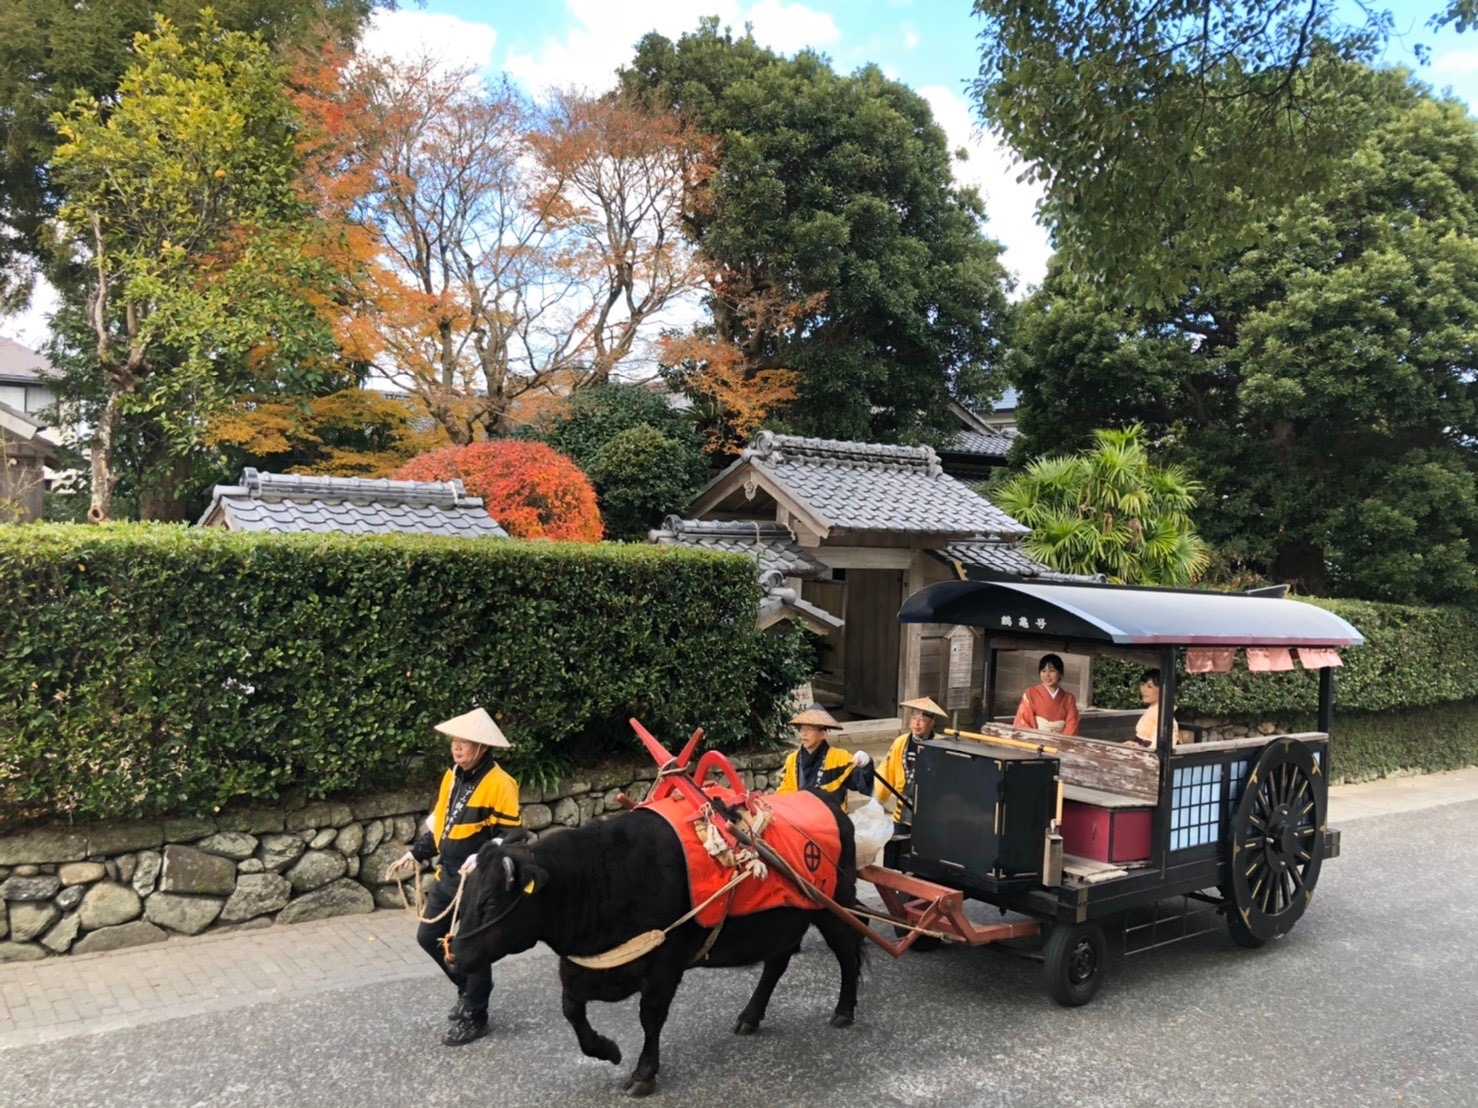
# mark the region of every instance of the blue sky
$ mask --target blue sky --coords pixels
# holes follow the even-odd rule
[[[1004,263],[1017,275],[1019,296],[1042,278],[1050,251],[1045,231],[1034,222],[1035,189],[1015,182],[1018,171],[1008,151],[979,130],[966,89],[977,68],[977,23],[968,0],[592,0],[429,0],[422,6],[402,0],[402,11],[379,13],[365,44],[369,50],[403,55],[429,53],[509,76],[533,92],[549,86],[574,86],[597,92],[612,84],[614,70],[630,58],[638,38],[653,29],[673,39],[695,28],[701,15],[715,15],[736,30],[750,23],[759,42],[786,54],[809,47],[827,55],[838,70],[848,72],[870,62],[927,98],[954,146],[966,148],[971,156],[956,170],[960,181],[977,186],[985,198],[989,219],[986,231],[1005,245]],[[1394,12],[1396,34],[1386,54],[1389,63],[1411,65],[1414,45],[1424,42],[1432,51],[1432,64],[1419,70],[1422,79],[1439,88],[1449,88],[1471,105],[1478,102],[1478,33],[1433,35],[1423,24],[1439,0],[1397,0],[1386,5]],[[33,346],[45,340],[44,297],[26,316],[0,319],[0,332]]]

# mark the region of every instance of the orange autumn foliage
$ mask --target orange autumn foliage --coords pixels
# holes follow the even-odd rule
[[[441,449],[412,459],[393,474],[394,479],[443,481],[460,478],[469,493],[482,498],[490,516],[514,537],[590,542],[598,542],[604,534],[595,492],[588,478],[572,461],[543,443],[497,439]]]

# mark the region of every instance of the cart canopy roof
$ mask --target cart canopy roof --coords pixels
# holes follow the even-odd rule
[[[1312,604],[1271,596],[1097,584],[949,581],[930,586],[907,598],[899,613],[900,622],[958,624],[980,627],[991,633],[1023,637],[1132,645],[1340,647],[1363,644],[1363,636],[1345,620]]]

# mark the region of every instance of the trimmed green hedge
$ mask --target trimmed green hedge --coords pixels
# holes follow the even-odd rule
[[[87,818],[209,812],[235,797],[272,799],[291,787],[313,797],[394,783],[423,755],[443,756],[431,724],[481,703],[494,712],[515,746],[513,762],[572,761],[634,743],[627,720],[634,715],[670,745],[702,725],[717,746],[764,738],[783,710],[782,693],[805,679],[798,658],[755,630],[757,579],[749,559],[658,547],[452,540],[413,536],[255,535],[177,527],[33,525],[0,529],[0,825],[59,814]]]
[[[1324,599],[1309,601],[1344,618],[1365,636],[1365,645],[1340,650],[1344,666],[1335,671],[1335,716],[1349,712],[1376,712],[1407,709],[1478,699],[1478,616],[1466,609],[1451,607],[1421,608],[1374,602]],[[1295,715],[1315,715],[1318,699],[1318,672],[1299,669],[1286,673],[1249,673],[1240,654],[1231,673],[1180,675],[1176,710],[1181,717],[1250,718]],[[1138,678],[1144,666],[1102,657],[1094,665],[1094,703],[1107,708],[1139,707]]]

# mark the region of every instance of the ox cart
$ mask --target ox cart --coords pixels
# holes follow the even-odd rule
[[[963,581],[937,583],[908,598],[898,616],[904,622],[980,628],[983,633],[983,708],[973,730],[949,730],[918,748],[911,785],[912,827],[891,842],[883,863],[858,872],[878,890],[898,938],[869,931],[873,941],[895,956],[921,941],[983,944],[1046,932],[1040,950],[1016,951],[1041,960],[1050,996],[1068,1007],[1089,1002],[1103,981],[1109,925],[1123,934],[1127,954],[1225,925],[1235,943],[1253,948],[1286,933],[1308,908],[1324,861],[1339,854],[1340,836],[1327,822],[1333,679],[1339,648],[1364,642],[1354,627],[1328,611],[1283,597],[1282,589],[1236,594],[1090,584]],[[997,667],[1002,652],[1026,650],[1125,658],[1161,671],[1161,707],[1153,750],[1127,744],[1140,712],[1085,712],[1077,736],[1020,728],[998,717]],[[1173,741],[1177,672],[1223,670],[1237,651],[1249,652],[1249,668],[1290,668],[1294,656],[1319,675],[1317,731],[1203,741]],[[1024,917],[977,925],[963,910],[969,898]]]

